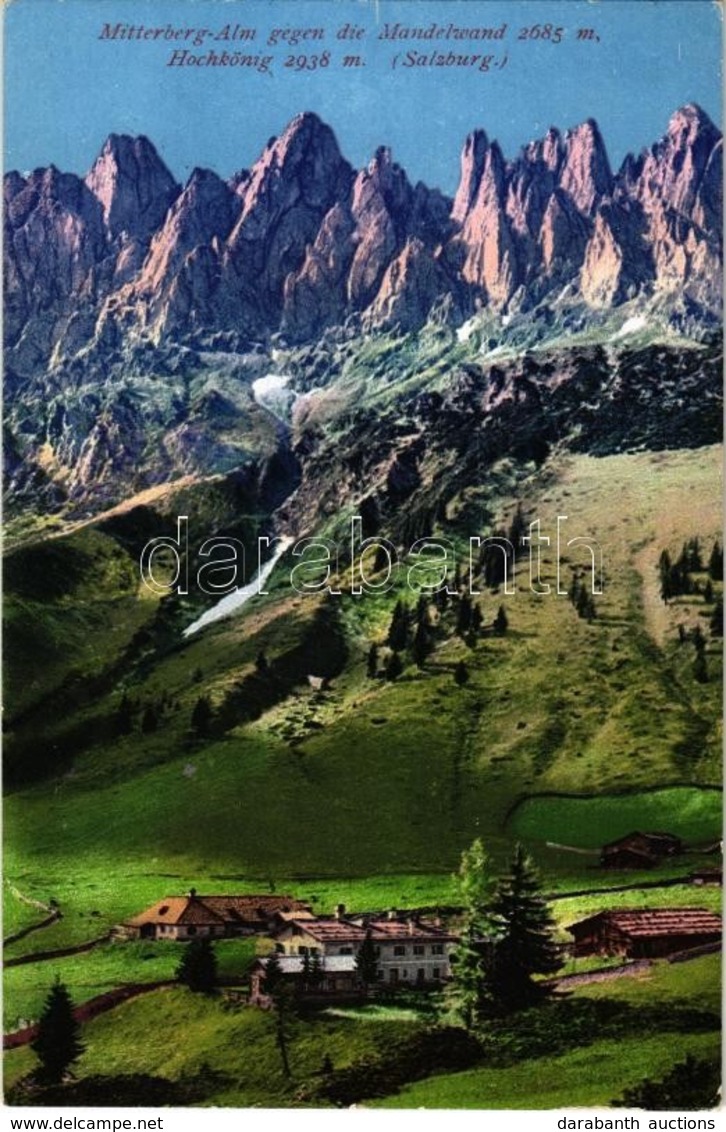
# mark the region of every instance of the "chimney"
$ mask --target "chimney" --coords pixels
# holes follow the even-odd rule
[[[339,920],[343,919],[345,915],[346,909],[345,904],[340,903],[336,906],[335,915],[335,919]]]
[[[390,909],[387,913],[387,917],[388,921],[397,921],[397,909]]]
[[[196,888],[192,887],[191,887],[189,891],[189,898],[193,900],[196,896],[197,892]]]
[[[414,934],[415,924],[413,919],[409,918],[407,921],[407,927],[409,936],[412,936]]]

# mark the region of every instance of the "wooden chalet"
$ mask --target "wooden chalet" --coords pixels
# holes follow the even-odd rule
[[[574,937],[574,956],[605,955],[620,955],[630,958],[658,958],[720,942],[722,934],[721,918],[707,909],[683,907],[648,909],[639,908],[603,911],[570,925],[567,929]]]
[[[166,897],[136,916],[124,921],[116,932],[126,938],[183,941],[199,937],[220,938],[272,933],[284,922],[282,917],[293,913],[302,918],[311,914],[309,905],[290,896],[273,894],[253,895],[199,895],[194,888],[185,896]]]
[[[692,871],[689,878],[692,884],[700,886],[706,885],[715,886],[722,886],[722,868],[716,867],[706,867]]]
[[[679,838],[669,833],[661,832],[653,832],[643,833],[635,831],[603,846],[601,853],[601,863],[603,867],[615,869],[649,869],[658,865],[661,860],[683,853],[683,845]]]

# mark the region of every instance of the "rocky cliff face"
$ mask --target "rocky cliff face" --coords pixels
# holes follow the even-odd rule
[[[204,341],[222,333],[232,342],[263,339],[280,330],[291,341],[305,341],[354,315],[367,327],[401,324],[408,330],[422,325],[434,308],[460,319],[485,306],[502,313],[530,309],[567,286],[574,300],[599,309],[639,295],[686,297],[698,317],[718,316],[720,302],[722,139],[703,110],[691,104],[675,112],[663,139],[613,174],[598,126],[592,119],[563,134],[553,128],[509,162],[481,129],[467,137],[462,155],[460,183],[453,203],[422,184],[412,185],[387,148],[378,149],[369,166],[356,174],[342,156],[332,131],[311,113],[298,114],[280,138],[271,139],[255,166],[225,183],[210,171],[196,170],[181,190],[147,139],[110,136],[85,180],[50,169],[5,177],[6,337],[9,364],[28,377],[88,350],[121,346],[126,341]]]
[[[561,333],[600,326],[615,308],[656,310],[660,323],[703,335],[721,323],[722,136],[703,111],[690,104],[675,112],[661,141],[613,173],[598,126],[592,119],[564,133],[553,128],[510,161],[482,129],[466,138],[454,201],[420,183],[414,185],[385,146],[357,173],[346,161],[330,128],[311,113],[298,114],[279,138],[271,138],[258,161],[226,182],[209,170],[196,169],[181,188],[147,139],[110,136],[85,179],[50,168],[5,175],[4,190],[6,456],[10,481],[21,495],[81,503],[100,491],[106,500],[178,473],[226,470],[273,442],[250,398],[249,382],[267,371],[271,346],[305,347],[341,327],[340,341],[374,330],[416,331],[426,323],[459,325],[472,316],[519,347],[544,340],[551,325]]]

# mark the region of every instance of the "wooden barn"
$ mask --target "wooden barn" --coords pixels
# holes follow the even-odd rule
[[[578,956],[601,955],[620,955],[630,958],[656,958],[718,942],[722,935],[722,923],[719,916],[705,909],[682,907],[684,908],[630,909],[603,911],[570,925],[567,929],[574,937],[574,954]]]
[[[654,867],[662,860],[683,853],[682,841],[674,835],[664,832],[655,832],[643,833],[635,831],[603,846],[601,853],[601,863],[603,867],[615,869],[648,869]]]

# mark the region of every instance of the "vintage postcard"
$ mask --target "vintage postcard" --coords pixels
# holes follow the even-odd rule
[[[188,1108],[607,1110],[601,1128],[639,1127],[619,1110],[682,1113],[683,1128],[713,1128],[720,1087],[722,540],[722,6],[701,0],[16,0],[4,10],[4,1004],[5,1101],[10,1106]]]

